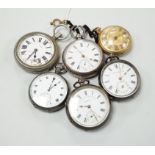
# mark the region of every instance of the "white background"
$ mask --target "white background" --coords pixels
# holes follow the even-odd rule
[[[0,64],[1,69],[0,84],[0,145],[155,145],[155,115],[154,111],[155,107],[154,97],[155,95],[154,86],[155,73],[154,75],[155,67],[154,40],[155,32],[155,22],[154,18],[155,14],[155,9],[72,9],[69,17],[72,22],[76,24],[87,24],[93,28],[97,26],[103,27],[110,25],[120,25],[126,28],[131,34],[133,38],[133,47],[130,53],[121,58],[132,62],[137,67],[141,75],[142,83],[141,90],[135,98],[122,102],[112,102],[112,111],[110,119],[103,127],[97,130],[87,132],[74,127],[68,120],[64,109],[58,112],[50,114],[38,110],[33,107],[28,97],[28,88],[31,81],[35,76],[22,70],[15,62],[13,52],[15,44],[20,37],[26,33],[34,31],[41,31],[52,35],[52,29],[49,23],[53,18],[59,18],[63,19],[67,17],[69,9],[1,9],[0,12]],[[77,80],[68,75],[65,76],[72,84]],[[58,43],[62,50],[68,42],[60,42]],[[93,79],[90,83],[97,84],[97,79]]]

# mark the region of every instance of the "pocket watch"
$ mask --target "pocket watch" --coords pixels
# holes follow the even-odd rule
[[[109,26],[103,29],[103,30],[100,28],[95,28],[94,32],[95,31],[96,31],[98,35],[98,42],[99,46],[103,49],[105,53],[109,54],[120,55],[118,54],[123,54],[130,50],[132,42],[131,36],[129,32],[124,28],[120,26],[116,26],[116,25],[114,26]]]
[[[50,72],[44,73],[36,77],[31,83],[29,89],[29,96],[32,103],[35,107],[40,109],[43,110],[51,112],[57,111],[64,107],[65,106],[65,102],[67,98],[69,91],[68,85],[66,81],[66,80],[59,74],[64,72],[62,66],[62,64],[58,64],[56,67],[55,74],[54,72]]]
[[[109,57],[108,60],[107,64],[105,65],[101,71],[99,79],[101,85],[106,91],[109,94],[113,97],[121,99],[130,97],[136,93],[140,86],[140,76],[138,71],[134,65],[127,61],[123,60],[119,60],[119,58],[117,57]]]
[[[68,37],[69,31],[68,27],[63,24],[59,25],[54,27],[54,35],[53,37],[47,34],[40,32],[35,32],[29,33],[20,38],[15,47],[14,53],[15,57],[15,58],[22,68],[26,69],[27,71],[34,72],[39,72],[47,70],[50,70],[55,64],[58,60],[59,56],[59,52],[58,47],[56,42],[57,38],[59,40],[66,39],[64,38]],[[63,35],[61,32],[62,29],[68,31],[66,32],[68,33]]]
[[[94,41],[88,40],[86,38],[86,33],[83,27],[82,26],[78,26],[75,30],[71,29],[71,36],[76,39],[76,40],[70,43],[65,49],[62,56],[63,60],[64,63],[68,71],[75,75],[75,76],[80,77],[89,78],[95,76],[101,68],[103,64],[103,57],[104,59],[103,53],[101,49]],[[77,32],[76,30],[78,30],[78,34]]]
[[[80,80],[79,82],[75,83],[75,87],[76,89],[72,91],[72,92],[69,96],[66,103],[66,112],[69,119],[74,125],[82,129],[87,130],[94,129],[99,127],[103,125],[107,119],[109,115],[110,111],[110,102],[108,96],[104,90],[97,86],[93,85],[91,85],[88,83],[83,84]]]
[[[106,90],[108,94],[115,98],[117,98],[122,99],[127,98],[135,94],[139,88],[140,86],[140,76],[138,71],[134,65],[129,62],[124,60],[120,60],[118,56],[119,55],[126,53],[130,49],[131,45],[131,36],[129,32],[125,29],[123,27],[117,26],[109,26],[102,30],[100,29],[96,29],[97,33],[98,33],[99,39],[98,41],[104,52],[110,55],[107,59],[105,65],[101,71],[99,79],[101,86]]]

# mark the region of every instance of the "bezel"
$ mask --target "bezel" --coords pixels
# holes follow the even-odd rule
[[[128,30],[127,30],[121,26],[117,25],[112,25],[108,26],[101,30],[101,32],[99,32],[99,36],[98,43],[105,53],[109,55],[111,54],[115,55],[119,55],[127,53],[131,48],[132,46],[132,38]],[[102,38],[104,31],[108,28],[112,28],[113,27],[119,27],[127,32],[130,38],[130,42],[128,46],[129,47],[123,50],[115,51],[105,48],[103,44],[102,43]]]
[[[94,42],[90,40],[84,39],[80,39],[82,38],[75,40],[71,42],[71,43],[67,45],[63,52],[62,58],[63,62],[66,67],[66,69],[76,77],[80,77],[91,78],[97,75],[98,73],[101,69],[104,63],[104,55],[100,47]],[[66,53],[69,47],[77,41],[80,41],[78,40],[82,40],[95,44],[95,46],[97,46],[100,51],[102,59],[101,58],[101,62],[100,64],[97,68],[92,71],[88,72],[83,72],[85,73],[81,72],[78,72],[74,70],[71,69],[67,64],[65,58]]]
[[[102,89],[100,87],[93,85],[87,84],[89,85],[85,85],[78,88],[74,89],[68,97],[66,101],[66,111],[68,118],[73,125],[81,129],[86,130],[92,130],[97,129],[104,125],[108,119],[110,114],[111,108],[111,103],[107,93]],[[101,123],[96,126],[92,127],[86,127],[79,124],[74,121],[71,116],[69,110],[69,101],[74,94],[83,89],[84,89],[87,88],[91,88],[95,89],[99,91],[106,96],[107,100],[109,104],[109,110],[105,118]]]
[[[50,112],[55,112],[63,108],[65,105],[66,100],[69,94],[69,86],[65,78],[62,76],[53,72],[46,72],[48,73],[44,73],[37,76],[31,81],[28,92],[29,96],[29,98],[34,107],[39,109],[43,111]],[[32,98],[31,95],[30,90],[33,83],[39,76],[44,75],[49,75],[50,74],[59,76],[63,79],[67,86],[67,92],[66,96],[62,102],[56,106],[49,108],[42,107],[35,103]]]
[[[121,60],[117,59],[119,60],[114,60],[107,63],[102,69],[98,79],[99,81],[100,86],[113,98],[111,99],[125,99],[131,97],[136,94],[136,92],[140,89],[141,81],[140,75],[137,69],[134,65],[129,62],[125,60]],[[133,92],[127,95],[125,95],[122,97],[119,96],[121,95],[114,95],[111,93],[104,87],[103,82],[103,74],[106,68],[110,65],[114,63],[118,63],[118,62],[126,64],[130,66],[135,72],[137,76],[137,85]]]
[[[32,32],[30,33],[29,33],[21,37],[16,44],[14,49],[14,53],[15,59],[20,66],[25,70],[29,72],[37,73],[42,71],[46,71],[49,70],[55,65],[59,58],[59,52],[58,47],[54,38],[47,34],[42,32]],[[23,40],[24,40],[28,37],[36,35],[34,36],[39,35],[41,35],[46,37],[47,38],[53,43],[54,47],[54,54],[53,56],[47,63],[40,66],[33,66],[26,64],[19,58],[18,53],[19,47]]]

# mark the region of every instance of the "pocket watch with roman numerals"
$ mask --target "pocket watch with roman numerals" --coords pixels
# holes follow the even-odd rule
[[[123,99],[123,98],[127,98],[135,94],[139,88],[140,86],[140,76],[138,71],[135,67],[134,65],[129,62],[124,60],[120,60],[116,57],[110,57],[111,61],[108,62],[103,68],[100,75],[100,83],[103,88],[113,97]]]
[[[62,64],[58,63],[56,67],[55,72],[50,72],[44,73],[36,77],[31,83],[29,89],[29,95],[30,99],[35,107],[40,108],[38,109],[44,110],[50,112],[58,111],[59,110],[65,106],[65,102],[67,98],[69,92],[69,88],[67,83],[66,80],[59,74],[65,73],[65,71]]]
[[[66,109],[67,115],[70,121],[76,126],[80,128],[85,130],[89,130],[101,127],[104,124],[108,117],[110,113],[110,102],[107,94],[103,89],[99,87],[94,85],[90,85],[88,81],[82,81],[80,80],[74,84],[74,86],[76,89],[72,91],[67,100],[66,105]]]
[[[22,67],[28,71],[33,72],[39,72],[47,70],[50,70],[55,64],[58,60],[59,56],[59,50],[57,45],[56,40],[62,40],[68,37],[69,31],[68,27],[63,24],[58,24],[60,25],[55,25],[54,31],[54,35],[53,37],[47,34],[40,32],[35,32],[29,33],[20,38],[15,47],[14,54],[15,54],[15,58],[20,65]],[[68,33],[62,34],[61,32],[62,30],[66,32]]]
[[[79,26],[74,29],[74,26],[71,30],[71,36],[76,39],[76,40],[70,43],[65,49],[63,53],[63,61],[67,69],[73,74],[78,77],[82,77],[89,78],[95,76],[101,68],[103,64],[103,57],[104,59],[103,53],[101,49],[94,41],[88,40],[86,38],[86,33],[83,27],[81,26]]]
[[[120,58],[117,56],[125,53],[130,49],[131,45],[131,36],[129,32],[125,29],[123,27],[117,26],[109,26],[102,30],[98,28],[96,28],[96,32],[98,33],[98,38],[99,38],[98,42],[104,52],[110,55],[107,59],[105,65],[101,71],[99,79],[101,85],[107,92],[107,93],[113,97],[121,99],[127,98],[135,94],[139,88],[140,86],[140,76],[138,71],[134,65],[127,61],[118,59]]]

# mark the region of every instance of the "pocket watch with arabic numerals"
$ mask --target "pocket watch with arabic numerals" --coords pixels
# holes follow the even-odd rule
[[[15,58],[22,68],[23,68],[28,71],[33,72],[39,72],[47,70],[50,70],[58,60],[59,56],[59,52],[58,47],[56,42],[57,38],[59,40],[66,39],[64,38],[68,37],[69,31],[68,27],[62,24],[58,26],[55,26],[54,31],[54,35],[52,38],[50,35],[40,32],[35,32],[29,33],[20,38],[15,47],[14,54],[15,54]],[[67,34],[65,34],[65,36],[59,31],[63,30],[64,32],[64,28],[67,32]]]
[[[56,73],[52,72],[44,73],[36,77],[31,83],[29,89],[29,95],[30,99],[35,107],[40,108],[38,109],[44,110],[50,112],[58,111],[59,110],[65,106],[65,102],[67,98],[69,91],[68,85],[66,81],[60,74],[64,73],[62,64],[57,64],[55,72]]]
[[[97,27],[96,31],[98,34],[99,38],[98,42],[101,47],[104,51],[106,53],[110,55],[107,59],[105,65],[101,71],[99,79],[101,86],[106,90],[108,94],[115,98],[122,99],[127,98],[135,94],[139,88],[140,86],[140,76],[138,71],[134,65],[127,61],[118,59],[120,58],[117,56],[125,53],[130,49],[131,45],[131,36],[127,30],[122,27],[118,26],[109,26],[102,30],[98,28]]]
[[[70,43],[65,49],[63,53],[63,61],[67,69],[73,74],[79,77],[83,77],[88,78],[95,76],[101,68],[103,64],[103,57],[104,59],[103,53],[99,46],[94,42],[90,40],[85,39],[86,35],[84,28],[82,26],[78,26],[74,31],[72,28],[71,31],[71,36],[76,39],[76,40]],[[78,30],[79,33],[78,34],[75,30]]]
[[[101,127],[104,124],[108,117],[110,113],[110,102],[107,94],[104,90],[97,86],[91,85],[85,81],[79,81],[74,84],[76,89],[72,91],[72,92],[69,96],[66,103],[66,112],[69,119],[74,125],[80,128],[85,130],[89,130]]]

